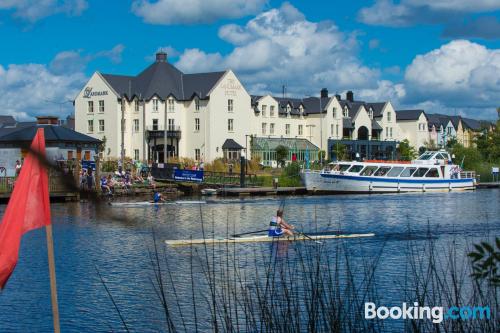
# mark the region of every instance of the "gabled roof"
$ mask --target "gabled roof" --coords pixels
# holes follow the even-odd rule
[[[326,106],[327,106],[331,99],[330,97],[308,97],[302,100],[306,110],[307,114],[315,114],[324,113],[325,111]]]
[[[17,122],[16,121],[13,116],[7,115],[0,115],[0,128],[2,127],[11,126],[15,126]]]
[[[245,148],[232,139],[226,139],[222,146],[222,149],[224,149],[239,150],[243,149]]]
[[[71,142],[93,144],[98,144],[102,141],[59,125],[33,125],[12,129],[0,129],[0,143],[8,143],[31,142],[38,128],[44,128],[44,134],[46,142]]]
[[[375,119],[372,119],[372,130],[383,130],[383,129]]]
[[[343,100],[339,101],[340,106],[341,105],[343,111],[347,105],[349,117],[352,119],[354,119],[360,110],[361,108],[365,106],[365,103],[361,101],[359,101],[351,102],[346,100]]]
[[[468,118],[463,118],[462,116],[462,122],[465,126],[465,127],[470,129],[474,131],[480,131],[482,128],[481,123],[480,121]]]
[[[459,116],[450,116],[450,119],[456,131],[458,128],[458,126],[461,121],[461,117]]]
[[[148,100],[155,96],[164,99],[171,96],[178,100],[189,100],[195,95],[204,100],[210,91],[226,72],[216,72],[189,74],[185,74],[169,63],[165,61],[157,61],[152,64],[136,76],[132,76],[108,74],[102,74],[102,76],[120,96],[125,96],[130,100],[135,97],[140,97]]]
[[[397,110],[396,113],[396,117],[397,121],[402,120],[400,121],[413,120],[418,120],[422,113],[427,118],[426,114],[425,114],[424,110],[417,109],[415,110]]]
[[[368,111],[370,107],[373,109],[373,115],[374,117],[378,117],[382,116],[382,112],[384,107],[386,104],[385,102],[378,102],[374,103],[364,103],[366,104],[365,107],[367,110]]]

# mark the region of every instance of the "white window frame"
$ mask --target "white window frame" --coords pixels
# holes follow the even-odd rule
[[[290,135],[291,132],[290,128],[291,130],[291,128],[290,124],[285,124],[285,135]]]
[[[140,108],[140,103],[138,99],[135,99],[134,104],[134,110],[135,112],[139,112]]]
[[[134,133],[135,131],[136,133],[140,131],[140,124],[139,119],[134,119],[133,122]]]
[[[158,112],[159,110],[159,100],[156,98],[155,97],[152,101],[152,111],[154,112]]]
[[[298,135],[301,136],[303,135],[303,126],[304,125],[300,124],[298,126]]]
[[[195,132],[199,132],[200,130],[200,118],[195,118],[194,121],[195,119],[194,125],[195,123],[194,130]]]
[[[195,99],[195,111],[200,111],[200,101],[199,99]]]
[[[267,135],[267,123],[262,123],[261,128],[262,135]]]
[[[94,101],[88,101],[88,104],[87,113],[89,113],[93,114],[94,112]]]
[[[233,132],[234,130],[234,119],[230,118],[229,120],[228,118],[228,125],[227,129],[228,127],[228,132]]]
[[[275,107],[274,105],[270,105],[270,111],[269,115],[270,117],[274,117],[275,115]]]
[[[94,121],[91,119],[89,119],[87,123],[87,132],[89,133],[93,133],[94,131]]]
[[[387,112],[387,121],[390,122],[391,120],[391,115],[392,117],[391,112]]]
[[[228,99],[227,102],[228,102],[227,106],[228,112],[234,112],[234,100],[232,99]]]
[[[167,108],[168,112],[175,112],[175,100],[173,98],[169,98],[167,101]]]
[[[139,149],[134,149],[134,160],[137,160],[135,161],[139,160],[139,158],[140,154]]]
[[[262,105],[262,117],[266,117],[267,105]]]
[[[195,157],[194,155],[196,161],[199,161],[201,157],[201,150],[198,148],[195,149],[195,155],[194,153]]]
[[[99,100],[99,111],[100,113],[104,113],[105,111],[105,101],[103,100]]]
[[[275,129],[275,125],[274,123],[270,123],[269,129],[269,133],[270,135],[274,135]]]
[[[104,119],[100,119],[98,122],[99,125],[98,132],[101,133],[105,131],[105,124]]]
[[[159,129],[159,119],[157,118],[153,118],[152,121],[152,125],[151,129],[154,130],[155,130],[154,127],[155,129],[155,122],[156,120],[156,130],[160,130]]]
[[[167,130],[171,131],[175,131],[175,119],[169,118],[168,121],[168,125]]]

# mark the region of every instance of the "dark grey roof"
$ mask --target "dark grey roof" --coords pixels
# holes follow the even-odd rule
[[[451,120],[453,125],[456,131],[458,128],[458,126],[461,121],[461,117],[459,116],[450,116],[450,120]]]
[[[171,96],[178,100],[191,100],[195,94],[202,99],[207,98],[208,93],[226,72],[215,72],[191,74],[185,74],[166,61],[156,61],[136,76],[130,76],[107,74],[102,74],[103,77],[119,95],[125,96],[130,100],[137,96],[148,100],[157,95],[161,100]]]
[[[324,113],[326,107],[330,101],[331,97],[325,97],[321,98],[317,97],[308,97],[304,99],[303,100],[303,104],[308,115],[309,114],[318,114],[320,113],[320,109],[321,107],[321,112]]]
[[[377,130],[383,130],[383,129],[378,123],[375,119],[372,119],[371,124],[372,122],[372,129]]]
[[[12,117],[14,116],[6,115],[0,115],[0,128],[2,127],[11,126],[15,126],[16,124],[16,120]]]
[[[366,106],[364,102],[360,101],[351,102],[346,100],[339,101],[343,111],[347,105],[349,116],[349,117],[353,119],[357,114],[361,108]]]
[[[375,103],[365,103],[365,107],[368,111],[370,107],[373,109],[373,115],[374,117],[378,117],[382,116],[382,111],[386,103],[384,102],[379,102]]]
[[[24,142],[31,142],[38,128],[44,128],[44,134],[46,142],[71,142],[93,144],[98,144],[102,141],[62,126],[54,125],[33,125],[24,127],[12,129],[0,129],[0,143],[13,142],[11,143]]]
[[[343,118],[343,127],[349,129],[354,129],[353,122],[352,124],[352,119],[350,118]]]
[[[397,110],[396,113],[396,118],[398,121],[401,120],[405,121],[406,120],[418,120],[420,116],[423,112],[424,116],[426,116],[424,110],[421,110],[418,109],[414,110]]]
[[[474,131],[480,131],[482,128],[481,123],[480,121],[468,118],[463,118],[462,116],[462,122],[465,126],[466,127]]]
[[[226,139],[222,146],[222,149],[227,149],[240,150],[245,148],[232,139]]]

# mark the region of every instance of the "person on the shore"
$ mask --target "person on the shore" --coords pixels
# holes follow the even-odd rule
[[[94,189],[94,179],[92,171],[92,168],[89,168],[87,171],[87,182],[86,180],[87,188],[90,192],[91,191]]]
[[[108,184],[106,176],[102,176],[101,179],[100,183],[102,192],[108,195],[112,195],[111,189],[110,188]]]
[[[154,203],[165,202],[165,200],[162,196],[160,192],[156,191],[155,190],[153,197],[153,201]]]
[[[283,210],[281,207],[277,212],[276,216],[273,216],[271,221],[269,225],[268,236],[271,237],[279,237],[284,235],[289,236],[293,236],[293,232],[294,226],[290,225],[284,221],[283,216]]]
[[[21,169],[22,166],[19,160],[16,160],[15,171],[16,177],[19,176]]]
[[[156,188],[156,183],[155,185],[154,179],[151,173],[149,173],[147,179],[148,182],[151,187],[155,190]]]

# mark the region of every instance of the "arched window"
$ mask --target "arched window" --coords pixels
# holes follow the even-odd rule
[[[345,106],[343,116],[347,118],[349,115],[348,108],[349,107]]]

